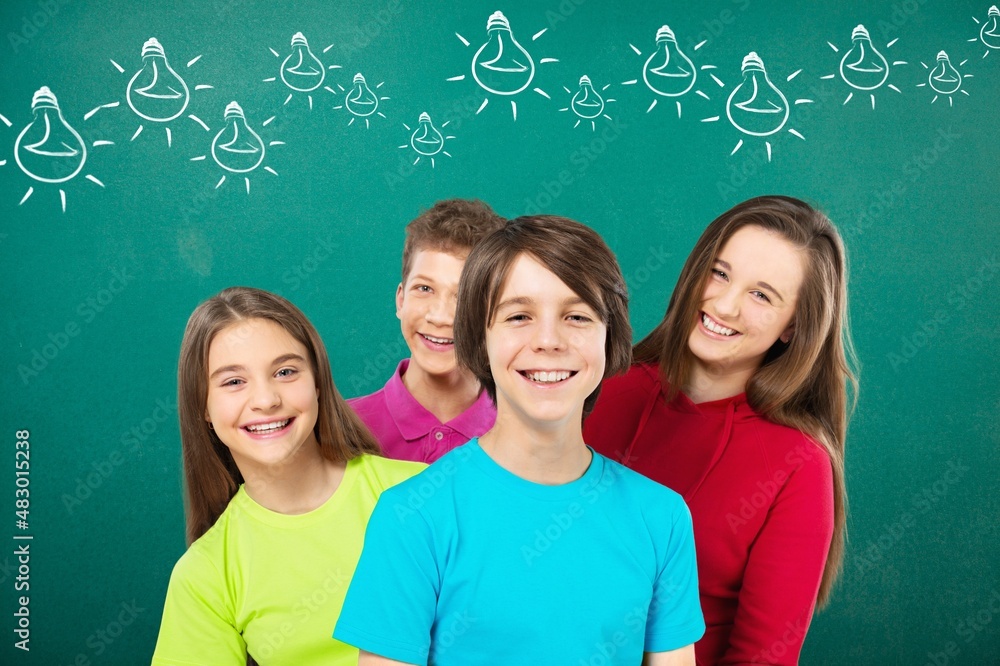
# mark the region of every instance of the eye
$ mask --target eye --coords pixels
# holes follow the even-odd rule
[[[432,293],[433,289],[430,286],[422,284],[418,284],[413,287],[413,290],[422,293]]]
[[[728,281],[728,275],[723,271],[718,269],[712,268],[712,276]]]
[[[518,314],[514,314],[507,317],[505,319],[506,322],[523,322],[528,321],[529,318],[527,314],[519,313]]]
[[[594,321],[592,317],[582,314],[572,314],[568,315],[568,319],[576,323],[590,323]]]
[[[288,368],[283,368],[277,371],[276,376],[281,377],[290,377],[299,373],[298,369],[290,367],[286,367]]]
[[[242,379],[236,378],[231,378],[233,379],[224,380],[221,385],[221,386],[225,387],[230,386],[237,386],[244,383]]]
[[[752,291],[751,294],[755,299],[761,300],[765,302],[770,303],[771,301],[767,295],[761,291],[757,290],[758,291]]]

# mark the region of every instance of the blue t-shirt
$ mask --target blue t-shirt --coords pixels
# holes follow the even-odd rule
[[[418,475],[382,493],[368,525],[363,551],[333,636],[339,640],[375,654],[406,663],[466,666],[485,664],[640,664],[644,652],[664,652],[692,644],[706,629],[700,609],[691,518],[684,501],[674,492],[596,453],[582,478],[564,485],[548,486],[526,481],[496,464],[474,439],[444,456]]]

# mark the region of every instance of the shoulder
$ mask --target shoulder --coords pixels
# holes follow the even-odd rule
[[[602,456],[605,467],[603,483],[608,487],[615,487],[618,494],[629,510],[633,510],[653,520],[675,522],[679,519],[690,521],[690,514],[687,506],[682,497],[675,491],[609,458]]]
[[[601,399],[612,403],[627,402],[638,396],[646,396],[652,391],[660,391],[660,383],[657,366],[648,364],[637,364],[630,367],[625,373],[608,378],[602,383],[601,394]]]
[[[422,463],[392,459],[370,454],[360,456],[353,461],[362,475],[371,480],[378,490],[386,490],[422,472],[427,466]]]
[[[794,471],[814,475],[832,475],[832,463],[826,449],[808,434],[796,428],[773,422],[752,411],[751,416],[743,421],[743,426],[756,442],[766,453],[770,465],[790,472]]]
[[[238,528],[238,510],[232,501],[212,527],[193,543],[188,548],[175,564],[171,576],[171,585],[179,584],[197,586],[202,586],[215,582],[221,584],[223,579],[224,561],[233,530]]]
[[[346,400],[347,404],[360,416],[383,411],[386,407],[386,401],[384,391],[384,387],[367,395],[351,398]]]

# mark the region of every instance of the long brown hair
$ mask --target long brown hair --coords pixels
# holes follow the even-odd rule
[[[319,394],[318,416],[314,430],[322,457],[334,462],[345,462],[361,454],[380,454],[380,446],[341,397],[333,382],[328,356],[318,332],[298,308],[282,297],[262,290],[243,287],[226,289],[199,305],[188,320],[181,347],[178,369],[178,403],[185,487],[187,538],[189,546],[215,523],[244,480],[227,446],[221,441],[205,419],[208,389],[208,355],[211,342],[220,331],[237,322],[253,319],[267,320],[279,325],[306,348]]]
[[[782,196],[762,196],[743,202],[716,218],[700,237],[683,267],[662,322],[634,348],[635,363],[657,363],[673,395],[691,381],[693,363],[688,343],[715,260],[727,240],[740,228],[751,224],[776,233],[804,252],[808,260],[793,319],[794,333],[787,344],[778,339],[747,383],[746,393],[748,405],[770,421],[798,429],[816,440],[827,452],[832,463],[834,487],[834,532],[818,596],[819,607],[826,604],[840,571],[844,554],[847,505],[844,462],[847,423],[857,395],[856,360],[850,334],[847,303],[847,261],[842,239],[830,219],[801,200]]]

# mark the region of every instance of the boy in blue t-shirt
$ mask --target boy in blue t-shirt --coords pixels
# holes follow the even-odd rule
[[[582,439],[582,420],[596,401],[602,378],[624,371],[632,359],[625,284],[613,254],[595,232],[573,221],[552,216],[520,217],[484,240],[470,253],[462,279],[454,330],[459,361],[477,377],[498,407],[493,429],[446,455],[428,469],[383,494],[369,522],[364,549],[333,636],[361,649],[360,666],[407,664],[454,666],[525,664],[596,664],[694,665],[693,643],[705,632],[699,601],[691,518],[681,498],[674,492],[595,453]]]

